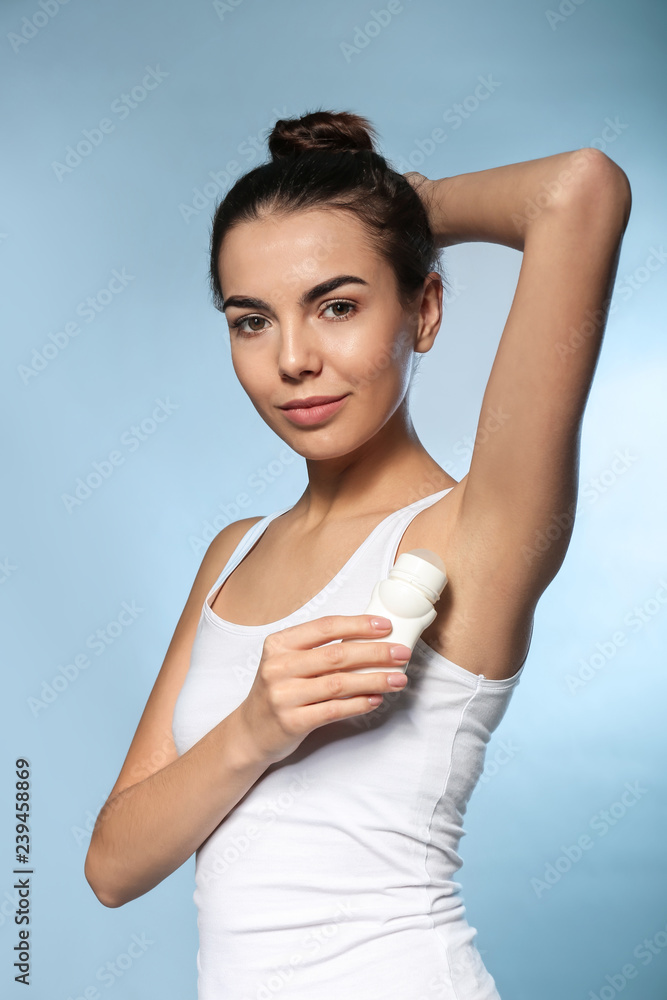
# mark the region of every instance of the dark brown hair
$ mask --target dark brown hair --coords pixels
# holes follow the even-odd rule
[[[267,141],[271,160],[252,169],[236,181],[217,208],[213,219],[210,248],[210,281],[215,306],[219,309],[224,305],[218,266],[219,251],[225,236],[233,227],[271,212],[294,212],[313,208],[347,210],[356,216],[365,229],[371,246],[393,268],[399,300],[404,308],[421,288],[428,273],[437,271],[446,287],[447,283],[441,268],[440,253],[429,225],[427,212],[420,198],[408,180],[392,169],[388,161],[375,150],[376,131],[367,119],[351,112],[318,110],[298,118],[277,120]]]

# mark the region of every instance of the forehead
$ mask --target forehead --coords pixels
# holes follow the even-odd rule
[[[357,273],[369,281],[380,280],[387,270],[386,263],[373,248],[361,223],[350,211],[312,209],[286,214],[271,213],[257,220],[242,223],[231,230],[223,240],[218,259],[221,282],[226,295],[249,291],[261,284],[278,282],[296,287],[303,283],[320,280],[335,273]]]

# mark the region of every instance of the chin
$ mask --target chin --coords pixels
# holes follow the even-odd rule
[[[315,461],[324,461],[343,457],[355,449],[338,445],[334,442],[325,444],[318,444],[314,442],[294,442],[286,441],[290,448],[306,460]]]

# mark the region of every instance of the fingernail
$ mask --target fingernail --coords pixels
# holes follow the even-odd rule
[[[405,645],[395,645],[391,647],[390,652],[392,657],[398,660],[408,660],[411,656],[411,649]]]
[[[401,672],[397,674],[390,674],[388,677],[388,683],[392,685],[392,686],[401,687],[405,686],[407,683],[407,676]]]
[[[371,626],[375,628],[382,629],[384,630],[390,627],[392,623],[389,619],[382,617],[371,618]]]

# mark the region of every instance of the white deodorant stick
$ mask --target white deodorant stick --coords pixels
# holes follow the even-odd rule
[[[419,548],[401,554],[390,571],[388,578],[377,582],[365,613],[385,617],[392,622],[391,632],[378,639],[359,638],[342,640],[360,642],[379,641],[404,644],[412,650],[422,632],[436,618],[435,606],[448,580],[443,560],[429,549]],[[408,662],[403,665],[383,667],[378,666],[357,668],[350,672],[376,672],[380,670],[390,673],[407,670]]]

